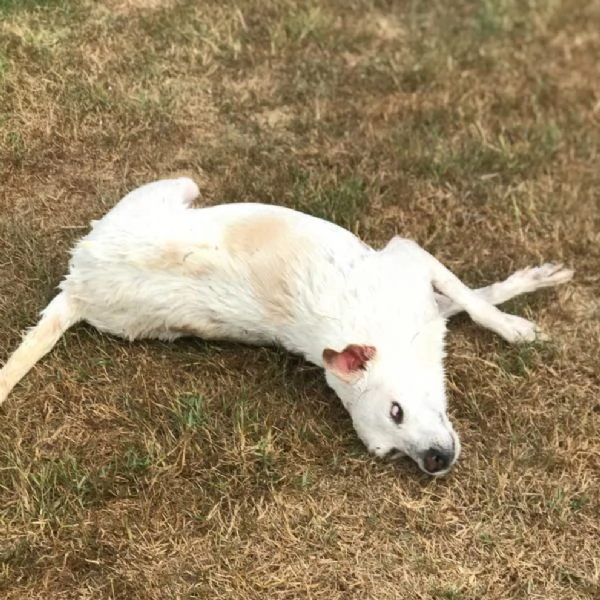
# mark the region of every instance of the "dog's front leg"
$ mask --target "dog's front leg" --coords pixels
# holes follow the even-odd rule
[[[573,270],[566,268],[561,264],[546,263],[537,267],[528,267],[515,272],[506,279],[472,291],[492,305],[500,304],[522,294],[533,292],[539,289],[559,285],[573,279]],[[463,311],[463,307],[454,302],[445,296],[436,293],[436,299],[441,314],[446,318],[453,316]]]
[[[393,242],[393,246],[400,245],[418,260],[427,271],[432,283],[435,288],[449,299],[460,310],[465,310],[476,323],[493,331],[511,343],[526,341],[531,341],[545,337],[533,322],[520,317],[502,312],[485,299],[485,295],[480,295],[468,287],[456,276],[439,261],[413,241],[396,238]]]

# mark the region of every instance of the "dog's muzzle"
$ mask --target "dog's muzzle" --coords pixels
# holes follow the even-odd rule
[[[418,456],[417,461],[422,470],[428,474],[434,476],[440,476],[446,474],[451,468],[456,461],[460,453],[460,443],[456,434],[453,434],[453,442],[451,447],[447,447],[433,446],[423,452]]]
[[[454,451],[449,452],[436,448],[429,448],[423,455],[422,460],[423,468],[428,474],[435,475],[440,475],[449,469],[455,458]]]

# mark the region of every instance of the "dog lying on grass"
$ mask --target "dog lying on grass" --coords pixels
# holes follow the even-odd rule
[[[231,204],[200,209],[190,207],[199,192],[193,180],[182,178],[153,182],[131,192],[109,211],[74,248],[68,274],[60,285],[61,292],[49,304],[0,372],[0,404],[37,361],[50,351],[69,326],[84,320],[102,331],[131,340],[143,338],[170,340],[189,335],[207,339],[234,340],[251,344],[278,344],[324,368],[326,380],[350,414],[355,430],[370,452],[380,457],[405,454],[413,458],[424,472],[438,476],[448,472],[460,453],[460,441],[448,418],[443,369],[445,319],[465,310],[475,322],[495,332],[511,343],[533,340],[542,336],[533,322],[502,312],[494,306],[515,296],[568,281],[573,273],[559,265],[548,264],[518,271],[504,281],[472,291],[436,259],[412,241],[396,237],[382,250],[374,250],[348,231],[329,222],[282,207],[258,204]]]

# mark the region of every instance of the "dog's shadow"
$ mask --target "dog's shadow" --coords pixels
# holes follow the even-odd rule
[[[307,362],[303,357],[292,354],[277,346],[249,346],[235,342],[207,341],[197,338],[182,338],[167,346],[184,355],[194,357],[193,368],[199,368],[207,360],[212,363],[217,355],[222,366],[230,372],[239,373],[241,369],[250,374],[250,379],[254,381],[260,380],[260,388],[270,390],[281,403],[277,410],[284,416],[294,412],[294,422],[298,424],[316,420],[325,424],[335,439],[340,454],[367,464],[369,468],[413,478],[421,486],[428,486],[433,478],[424,474],[412,459],[405,457],[390,459],[378,459],[370,455],[354,431],[350,417],[335,393],[326,383],[322,368]],[[317,443],[317,450],[320,455],[329,453],[331,440],[323,436],[319,442],[313,435],[312,441]],[[289,445],[295,437],[289,434]],[[286,435],[284,426],[281,431]]]

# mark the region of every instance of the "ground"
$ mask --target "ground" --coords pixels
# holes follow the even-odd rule
[[[600,5],[582,0],[388,1],[384,0],[82,1],[0,0],[0,360],[4,360],[55,292],[74,241],[129,189],[155,178],[189,174],[202,186],[201,204],[256,200],[292,206],[337,221],[377,246],[397,232],[416,239],[472,285],[487,284],[529,264],[560,260],[577,270],[573,283],[508,303],[507,310],[537,320],[553,341],[512,347],[462,316],[451,322],[448,340],[447,381],[451,416],[463,440],[463,454],[451,475],[433,481],[407,460],[388,462],[369,457],[319,370],[281,351],[196,341],[128,343],[77,325],[26,378],[0,410],[0,593],[5,600],[111,598],[163,600],[172,598],[575,599],[600,597],[600,353]]]

